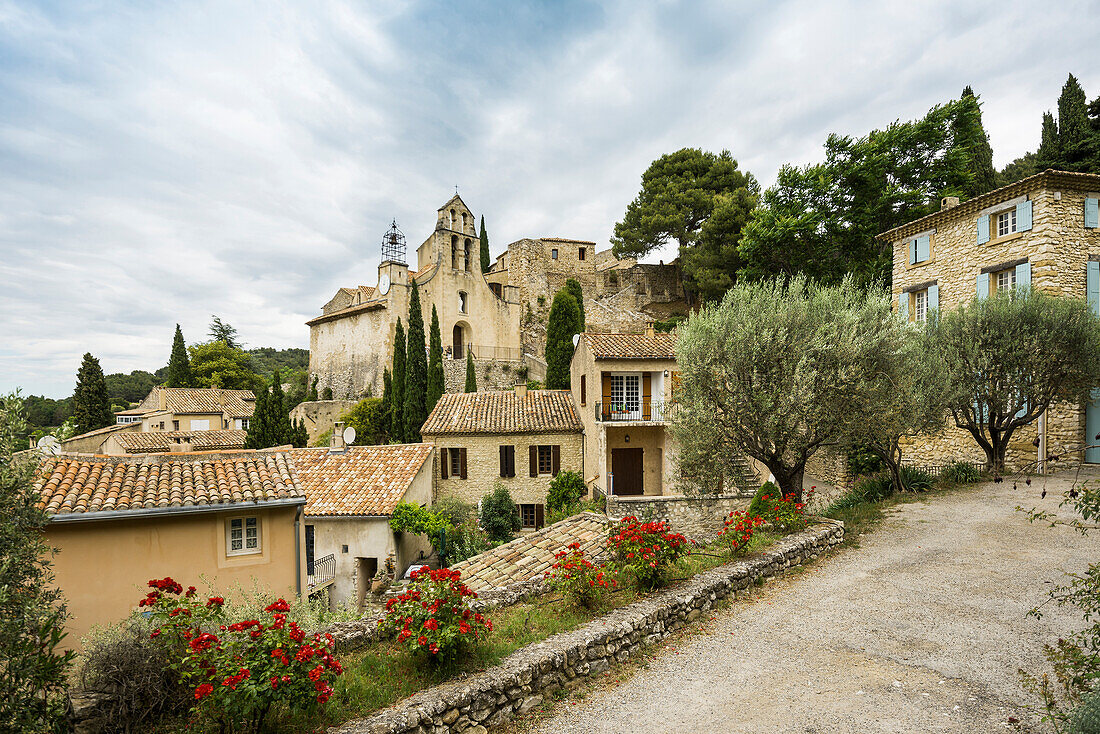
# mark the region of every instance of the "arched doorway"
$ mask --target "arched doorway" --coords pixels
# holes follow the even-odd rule
[[[452,357],[455,359],[465,359],[465,341],[463,328],[461,324],[455,324],[453,329],[452,350]]]

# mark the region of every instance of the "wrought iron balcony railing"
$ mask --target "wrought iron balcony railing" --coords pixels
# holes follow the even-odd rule
[[[312,569],[307,568],[307,585],[310,591],[318,590],[330,584],[334,581],[336,570],[336,562],[334,554],[330,554],[314,561]]]
[[[595,416],[597,421],[610,422],[633,421],[644,421],[667,422],[671,420],[673,404],[668,402],[644,399],[636,402],[596,402],[595,407]]]

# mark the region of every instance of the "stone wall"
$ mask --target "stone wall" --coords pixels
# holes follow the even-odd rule
[[[511,390],[521,374],[525,374],[523,362],[507,360],[475,359],[474,364],[478,391]],[[458,393],[465,392],[466,360],[443,359],[446,393]]]
[[[319,400],[302,402],[290,411],[289,416],[292,421],[300,419],[304,421],[308,434],[310,445],[314,442],[320,434],[332,429],[335,422],[345,413],[357,404],[355,400]]]
[[[811,560],[843,540],[843,524],[830,521],[811,526],[803,532],[781,539],[770,551],[757,557],[711,569],[667,591],[655,593],[569,632],[561,633],[517,651],[493,668],[419,692],[396,705],[367,718],[346,723],[329,731],[339,734],[378,734],[484,732],[542,704],[546,697],[559,690],[577,686],[588,677],[606,672],[613,663],[624,663],[644,647],[652,645],[704,615],[722,599],[747,592],[757,579],[773,576],[788,568]]]
[[[609,517],[617,520],[626,516],[634,516],[645,521],[667,520],[673,529],[691,539],[701,541],[712,539],[723,524],[724,518],[734,511],[746,509],[753,494],[738,494],[694,497],[678,496],[638,496],[630,497],[608,496],[606,510]]]

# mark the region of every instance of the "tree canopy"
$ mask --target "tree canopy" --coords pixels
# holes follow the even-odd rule
[[[1073,74],[1069,74],[1056,103],[1057,115],[1048,110],[1042,114],[1038,148],[1007,165],[998,175],[998,185],[1005,185],[1050,168],[1058,170],[1100,174],[1100,96],[1089,102],[1079,81]]]
[[[164,386],[171,388],[192,387],[194,382],[187,350],[180,326],[177,322],[173,339],[168,369],[167,378]]]
[[[203,344],[199,344],[189,347],[190,362],[195,385],[200,387],[259,390],[264,384],[264,380],[253,370],[250,356],[242,350],[234,347],[222,339]]]
[[[411,443],[419,442],[421,438],[420,430],[427,417],[428,368],[427,363],[425,330],[417,284],[412,278],[409,312],[409,327],[407,335],[407,353],[404,398],[404,442]]]
[[[578,323],[580,319],[580,312],[576,301],[566,288],[557,292],[553,300],[548,318],[545,357],[547,365],[546,389],[566,389],[570,387],[570,364],[574,349],[573,336],[578,333]]]
[[[79,433],[83,433],[112,425],[115,423],[110,407],[105,378],[98,359],[89,353],[85,353],[78,371],[76,385],[73,397],[73,416]]]
[[[480,262],[482,273],[488,273],[491,267],[491,260],[488,237],[485,225],[484,215],[480,220]]]
[[[213,341],[222,341],[230,347],[236,349],[243,349],[244,344],[239,341],[239,336],[236,328],[227,323],[222,321],[217,315],[212,315],[210,324],[208,334]]]
[[[253,415],[250,420],[246,440],[246,448],[253,449],[267,448],[275,446],[290,445],[303,448],[307,443],[308,435],[303,420],[292,422],[289,416],[289,409],[286,405],[278,369],[274,373],[270,389],[263,387],[256,392],[256,401]]]
[[[393,358],[392,381],[392,410],[391,415],[392,423],[390,435],[392,441],[403,444],[405,435],[405,421],[404,417],[405,403],[406,368],[406,344],[405,331],[400,318],[398,318],[395,329]]]
[[[464,389],[464,392],[469,393],[477,392],[477,385],[476,372],[472,354],[472,351],[468,351],[467,354]]]

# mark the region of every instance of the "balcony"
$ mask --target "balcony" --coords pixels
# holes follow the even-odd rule
[[[606,422],[670,422],[673,411],[674,404],[670,402],[643,399],[635,403],[599,402],[595,403],[595,417],[597,421]]]
[[[314,561],[311,565],[307,563],[307,586],[309,595],[317,592],[330,585],[334,582],[336,570],[336,562],[334,554],[330,554]]]

